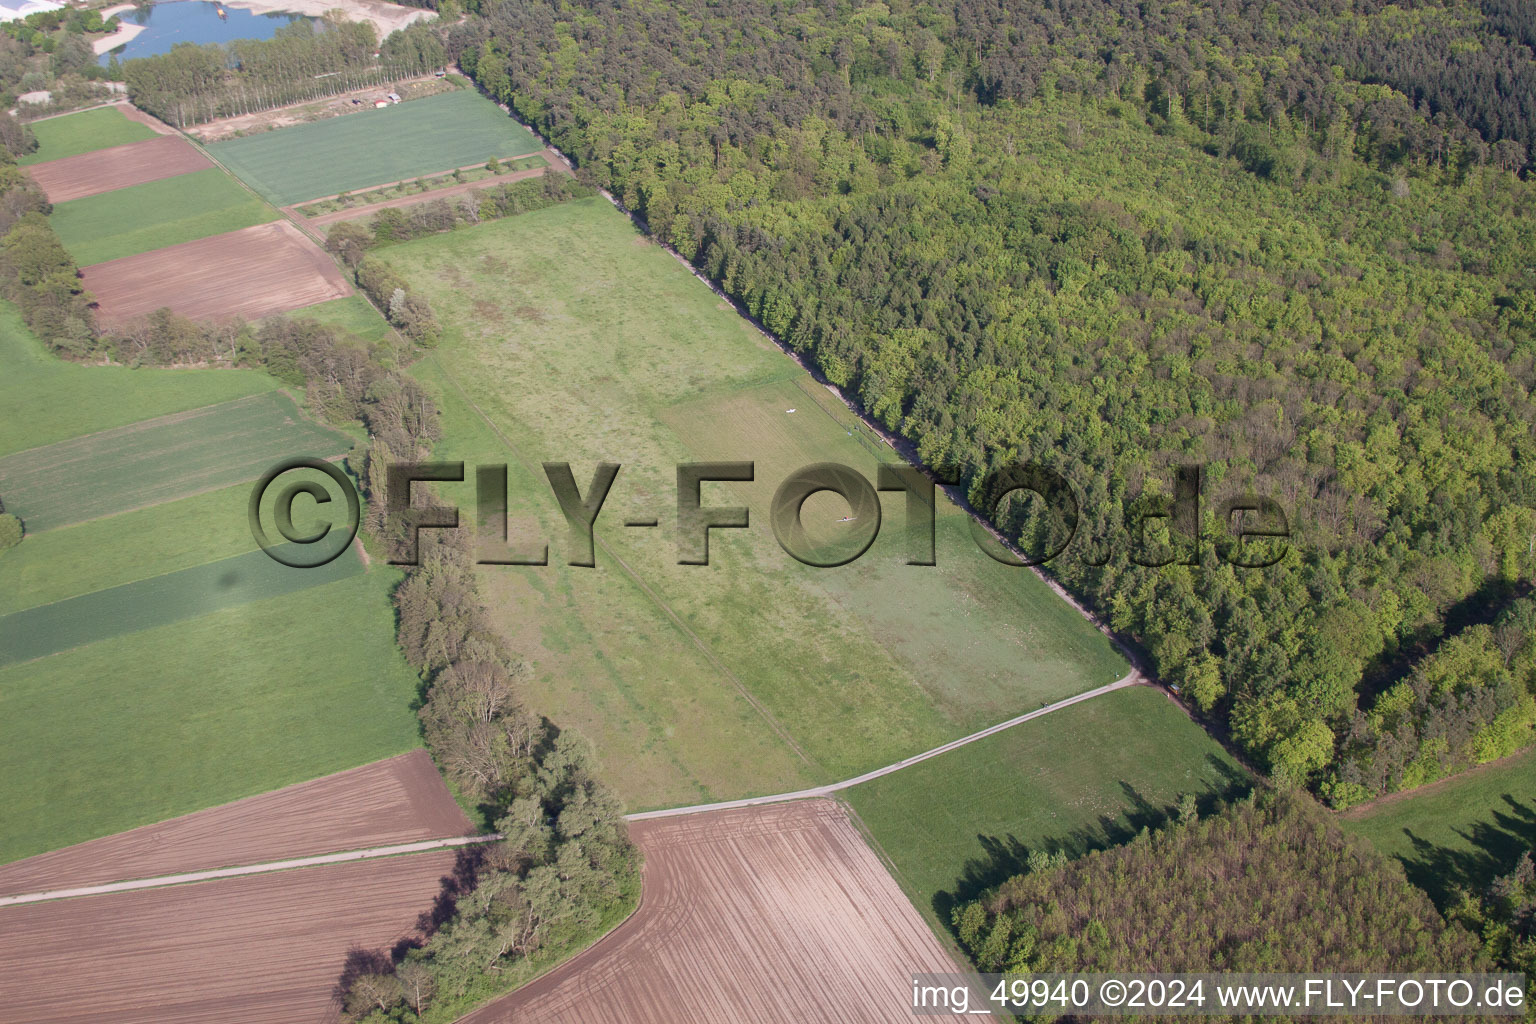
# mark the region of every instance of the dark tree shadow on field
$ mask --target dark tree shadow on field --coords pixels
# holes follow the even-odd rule
[[[364,975],[386,973],[399,964],[412,949],[421,948],[454,914],[458,899],[473,890],[493,844],[477,844],[457,848],[454,863],[449,873],[440,878],[440,889],[430,908],[417,917],[415,931],[388,948],[371,950],[355,946],[349,949],[340,975],[332,991],[334,1006],[341,1007],[353,984]]]
[[[1494,810],[1491,821],[1474,823],[1468,830],[1455,830],[1471,849],[1456,849],[1437,845],[1416,835],[1408,828],[1403,829],[1413,846],[1412,854],[1398,856],[1408,880],[1428,894],[1437,907],[1444,910],[1454,898],[1458,889],[1480,893],[1496,878],[1513,870],[1523,853],[1536,847],[1536,800],[1524,804],[1506,792],[1502,797],[1504,808]]]

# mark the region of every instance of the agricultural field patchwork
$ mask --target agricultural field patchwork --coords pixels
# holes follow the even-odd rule
[[[7,413],[0,417],[0,458],[55,442],[133,424],[143,420],[213,405],[278,388],[277,380],[258,370],[129,368],[121,366],[86,366],[63,361],[49,353],[25,326],[12,303],[0,301],[0,405]],[[0,500],[9,500],[4,487],[0,486]]]
[[[1036,850],[1073,856],[1121,842],[1172,813],[1183,794],[1192,794],[1204,805],[1249,786],[1248,773],[1159,689],[1135,686],[1076,704],[893,774],[850,789],[844,795],[889,861],[914,904],[939,928],[949,928],[950,908],[1025,870],[1027,855]]]
[[[274,204],[283,206],[345,192],[498,159],[519,157],[536,152],[542,147],[516,120],[477,92],[466,89],[212,144],[207,149],[217,160]]]
[[[92,151],[155,138],[157,134],[147,125],[129,118],[115,105],[78,113],[31,122],[31,127],[39,148],[16,162],[26,166],[69,157]]]
[[[767,522],[770,496],[790,471],[815,461],[845,462],[872,480],[877,460],[897,461],[862,437],[853,416],[661,250],[643,244],[624,217],[601,201],[588,200],[380,250],[378,254],[430,299],[445,324],[444,342],[431,359],[411,370],[438,396],[446,421],[442,456],[474,462],[511,461],[513,541],[549,541],[551,567],[489,569],[481,577],[514,647],[536,664],[534,704],[593,737],[631,809],[655,806],[694,791],[718,799],[850,776],[1125,674],[1127,667],[1106,640],[1027,572],[993,562],[977,550],[958,511],[940,509],[938,568],[907,566],[901,494],[883,500],[887,525],[864,558],[842,569],[809,569],[780,549]],[[675,529],[677,463],[715,459],[754,460],[754,482],[704,484],[704,505],[749,505],[751,529],[713,531],[710,566],[679,566]],[[596,570],[566,568],[566,532],[538,463],[568,460],[583,490],[600,459],[624,464],[600,520]],[[805,504],[813,527],[839,537],[848,506],[824,494]],[[775,753],[768,761],[740,763],[734,757],[744,728]],[[616,526],[630,516],[658,516],[659,529],[623,532]],[[582,252],[580,272],[572,272],[569,253]],[[473,500],[445,485],[444,496]]]
[[[80,437],[12,455],[0,461],[0,494],[8,511],[23,518],[29,532],[37,532],[163,502],[257,477],[280,458],[301,455],[328,458],[343,454],[353,443],[346,435],[308,420],[285,392],[271,392]]]
[[[78,265],[87,266],[271,221],[280,215],[219,169],[211,168],[55,205],[49,220]]]

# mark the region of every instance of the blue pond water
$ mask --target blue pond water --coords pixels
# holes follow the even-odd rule
[[[178,43],[223,43],[238,39],[263,39],[272,37],[278,29],[299,20],[306,20],[304,16],[287,13],[255,14],[249,11],[224,8],[225,17],[219,17],[220,5],[206,0],[176,0],[142,6],[118,15],[123,24],[145,25],[145,29],[126,44],[100,57],[105,65],[114,54],[120,60],[157,55],[167,52]]]

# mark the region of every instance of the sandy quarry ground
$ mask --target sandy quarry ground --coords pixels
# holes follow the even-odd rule
[[[560,968],[464,1019],[466,1024],[700,1024],[724,1021],[827,1021],[885,1023],[910,1019],[911,972],[956,972],[957,967],[836,802],[817,800],[633,823],[630,834],[646,855],[641,908],[603,941]]]
[[[32,165],[28,171],[51,203],[57,203],[119,189],[211,167],[212,163],[185,140],[170,136],[162,136]]]
[[[473,834],[475,829],[451,797],[426,751],[416,751],[253,797],[0,866],[0,896],[213,869],[415,841]]]
[[[194,320],[234,317],[254,319],[350,295],[352,290],[331,258],[287,220],[281,220],[90,266],[81,271],[85,288],[96,297],[98,321],[111,327],[166,306]]]
[[[381,41],[393,32],[416,22],[436,17],[435,12],[421,8],[407,7],[375,0],[227,0],[226,7],[259,13],[286,12],[321,18],[332,10],[341,10],[348,20],[369,22],[373,24]]]
[[[458,854],[436,852],[226,880],[0,909],[0,954],[7,966],[0,976],[0,1018],[37,1024],[315,1024],[337,1020],[334,990],[352,948],[378,949],[419,934],[420,916],[430,911],[453,872]]]

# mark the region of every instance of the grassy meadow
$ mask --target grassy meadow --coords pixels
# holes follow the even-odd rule
[[[1410,880],[1428,892],[1442,907],[1451,900],[1457,887],[1479,892],[1497,877],[1512,871],[1522,853],[1536,846],[1536,747],[1505,759],[1485,765],[1415,791],[1393,795],[1344,813],[1340,823],[1346,830],[1369,840],[1378,850],[1401,861]]]
[[[1160,822],[1187,792],[1205,802],[1248,786],[1247,772],[1160,690],[1137,686],[1082,702],[843,793],[918,909],[942,929],[948,927],[950,908],[1023,871],[1030,851],[1065,851],[1070,857],[1127,840],[1143,826]]]
[[[631,809],[770,791],[857,774],[1060,697],[1109,682],[1128,670],[1108,643],[1028,573],[992,562],[971,543],[960,513],[940,501],[938,567],[908,567],[902,531],[903,495],[885,496],[885,528],[864,558],[840,570],[804,567],[779,548],[768,521],[769,501],[783,477],[812,461],[846,462],[872,480],[878,460],[897,456],[867,444],[851,414],[663,251],[644,242],[622,215],[600,200],[585,200],[377,251],[431,301],[444,325],[444,340],[432,357],[411,369],[443,403],[447,438],[437,454],[471,463],[509,461],[513,539],[551,544],[551,566],[486,568],[485,589],[514,646],[536,665],[533,705],[590,736]],[[710,566],[679,566],[675,532],[677,463],[718,459],[755,461],[754,482],[704,484],[704,505],[748,505],[752,528],[712,532]],[[565,527],[538,464],[568,460],[583,491],[600,459],[623,464],[598,524],[597,568],[569,568]],[[821,494],[804,506],[810,532],[836,539],[847,506]],[[472,508],[473,483],[441,492]],[[659,528],[625,530],[629,517],[657,517]]]
[[[39,144],[38,149],[16,161],[24,166],[63,158],[156,137],[156,133],[146,125],[129,119],[116,106],[106,106],[83,112],[31,122],[30,126]]]
[[[272,203],[282,206],[487,161],[528,155],[542,148],[535,138],[508,114],[473,90],[465,89],[221,142],[207,146],[209,153]]]
[[[272,221],[280,215],[216,167],[57,204],[49,220],[78,266],[87,266]]]

